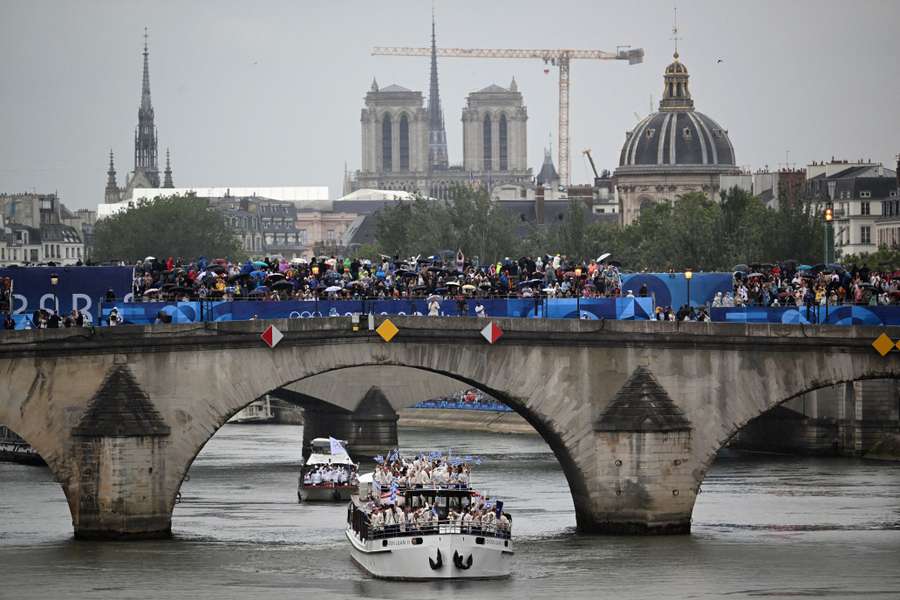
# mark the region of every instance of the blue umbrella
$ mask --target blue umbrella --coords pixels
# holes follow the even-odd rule
[[[797,267],[797,270],[802,271],[808,271],[813,269],[813,267],[809,265],[802,264]]]
[[[268,263],[267,263],[263,261],[254,261],[252,264],[257,267],[263,268],[264,267],[268,267]]]
[[[267,273],[263,271],[258,270],[250,272],[250,275],[255,278],[260,280],[264,279],[267,275]]]

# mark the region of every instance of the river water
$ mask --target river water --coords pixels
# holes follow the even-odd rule
[[[838,459],[747,456],[721,456],[704,483],[695,508],[692,535],[666,537],[601,537],[576,535],[573,506],[563,474],[547,445],[538,436],[401,429],[401,447],[413,451],[451,448],[454,453],[480,455],[485,462],[475,471],[475,484],[504,500],[515,521],[516,563],[513,578],[499,581],[416,583],[385,582],[373,579],[352,564],[343,534],[345,506],[296,503],[297,469],[301,436],[299,427],[227,425],[217,433],[194,463],[173,517],[174,540],[103,543],[73,541],[69,512],[62,493],[46,469],[0,463],[0,599],[90,598],[94,599],[163,598],[267,599],[272,598],[376,598],[380,599],[483,598],[647,599],[652,598],[900,598],[900,464]]]

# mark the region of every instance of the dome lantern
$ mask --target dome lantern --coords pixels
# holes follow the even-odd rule
[[[664,89],[662,98],[659,107],[659,111],[688,110],[693,110],[693,101],[689,89],[689,76],[688,71],[685,65],[679,61],[679,55],[677,51],[674,54],[674,60],[666,69],[664,75]]]

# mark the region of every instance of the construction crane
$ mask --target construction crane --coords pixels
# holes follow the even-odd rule
[[[568,186],[570,182],[569,139],[569,115],[570,61],[574,59],[615,60],[627,60],[631,65],[643,62],[644,49],[627,46],[618,46],[616,52],[593,50],[561,49],[482,49],[460,48],[437,48],[437,55],[442,57],[467,58],[537,59],[551,65],[559,67],[559,119],[558,152],[559,174],[562,185]],[[371,55],[380,56],[431,56],[431,48],[403,47],[374,47]]]
[[[591,155],[591,149],[586,149],[581,152],[587,157],[590,164],[592,170],[596,179],[601,178],[597,170],[593,159]]]

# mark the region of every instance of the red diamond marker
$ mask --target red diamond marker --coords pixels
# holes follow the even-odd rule
[[[492,344],[496,342],[503,334],[502,329],[492,321],[482,329],[480,333],[486,339],[488,343]]]
[[[261,338],[270,348],[274,348],[284,337],[282,333],[275,326],[271,325],[261,334]]]

